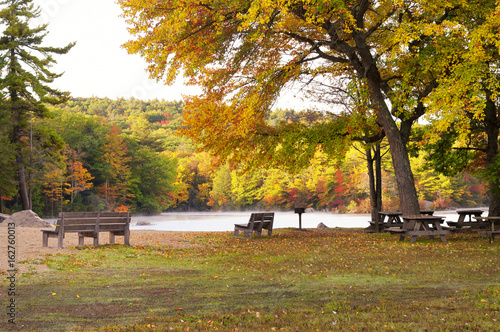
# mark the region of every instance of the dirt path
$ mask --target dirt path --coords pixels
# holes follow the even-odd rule
[[[64,241],[64,249],[57,248],[57,238],[49,238],[49,247],[42,247],[42,229],[53,229],[53,227],[22,227],[8,228],[9,220],[5,220],[0,225],[0,275],[5,274],[9,267],[9,237],[15,240],[15,244],[11,247],[15,247],[15,256],[16,266],[20,273],[25,273],[35,270],[39,272],[47,270],[47,266],[34,263],[26,264],[21,262],[26,261],[34,262],[47,254],[68,254],[76,251],[73,247],[78,246],[78,236],[74,233],[66,234]],[[131,230],[130,243],[132,246],[153,245],[165,245],[175,248],[180,248],[187,247],[192,245],[186,241],[186,232],[153,231],[141,230]],[[101,233],[99,244],[108,244],[109,240],[106,233]],[[93,245],[93,239],[86,237],[84,245]],[[123,244],[123,237],[116,237],[116,243]]]

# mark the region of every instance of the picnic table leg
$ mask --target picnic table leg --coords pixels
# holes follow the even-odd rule
[[[416,222],[415,220],[415,224],[414,231],[417,231],[421,229],[419,228],[423,225],[422,221],[417,220]],[[411,238],[410,242],[413,243],[415,243],[417,239],[417,235],[412,235]]]
[[[402,242],[405,240],[405,235],[408,229],[408,224],[407,222],[403,222],[402,232],[400,236],[399,241]]]
[[[429,224],[422,222],[422,226],[423,230],[429,230],[433,229],[436,230],[436,228],[435,227],[431,227]],[[429,235],[429,238],[433,240],[434,238],[434,236],[433,235]]]
[[[438,231],[438,233],[441,233],[440,236],[441,240],[443,243],[447,243],[447,239],[445,234],[442,234],[442,233],[443,230],[439,221],[435,221],[434,223],[435,227]]]
[[[491,234],[489,238],[489,243],[494,244],[495,231],[494,226],[494,221],[492,221],[491,224]]]
[[[379,222],[378,224],[379,230],[377,231],[382,232],[386,226],[385,224],[384,226],[384,221],[386,216],[384,214],[380,215],[379,213]]]

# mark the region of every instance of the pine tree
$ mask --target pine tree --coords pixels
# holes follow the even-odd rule
[[[1,107],[9,112],[10,118],[9,137],[11,150],[15,152],[15,161],[22,207],[24,209],[30,209],[26,176],[27,156],[29,149],[29,121],[31,117],[47,117],[47,110],[44,104],[48,103],[54,105],[66,101],[70,93],[59,91],[48,86],[56,78],[62,75],[51,72],[50,68],[55,62],[51,54],[65,54],[74,46],[73,42],[62,48],[40,46],[47,33],[47,24],[32,28],[34,18],[40,17],[40,9],[34,6],[31,0],[7,0],[0,2],[0,22],[5,29],[0,40],[0,57],[3,67],[2,75],[0,79],[0,89],[4,97]]]

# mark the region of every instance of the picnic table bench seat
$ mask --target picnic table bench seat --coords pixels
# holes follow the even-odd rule
[[[385,231],[387,231],[391,233],[391,234],[400,233],[402,233],[406,231],[401,228],[397,227],[388,227],[390,228],[386,228]]]
[[[476,231],[483,236],[487,237],[488,238],[490,243],[494,243],[495,237],[496,235],[500,235],[500,230],[493,230],[495,231],[484,229],[480,229]]]
[[[94,246],[98,246],[100,232],[109,232],[109,244],[115,244],[115,236],[124,236],[124,243],[129,246],[130,229],[129,231],[130,219],[130,213],[126,212],[60,212],[56,224],[55,230],[42,230],[43,234],[43,247],[47,247],[49,238],[58,238],[58,248],[62,248],[64,238],[66,233],[78,233],[79,241],[79,245],[84,245],[84,237],[92,237]]]
[[[270,236],[272,235],[273,224],[274,220],[274,212],[268,212],[266,213],[252,213],[247,224],[235,224],[234,236],[238,238],[246,238],[251,239],[254,231],[257,237],[261,237],[263,229],[267,230],[267,235]],[[244,237],[242,237],[238,234],[243,231]]]
[[[487,217],[475,217],[476,221],[480,223],[485,223],[486,227],[482,229],[476,229],[477,232],[483,236],[489,238],[489,242],[493,244],[494,244],[495,236],[500,234],[500,229],[495,227],[495,226],[499,226],[496,224],[500,224],[500,217],[498,216],[491,216]]]

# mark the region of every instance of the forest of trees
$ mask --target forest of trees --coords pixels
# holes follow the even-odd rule
[[[367,169],[364,151],[352,147],[343,163],[333,162],[320,152],[316,153],[309,167],[294,174],[278,168],[245,169],[245,164],[233,169],[227,164],[217,165],[217,159],[206,152],[198,152],[190,139],[175,134],[182,123],[183,102],[127,99],[75,98],[64,104],[48,107],[51,116],[33,122],[33,138],[28,175],[28,185],[33,211],[50,217],[60,211],[129,210],[135,213],[153,214],[163,211],[238,210],[263,209],[286,210],[301,206],[330,211],[368,213],[370,209]],[[420,201],[438,209],[479,206],[487,206],[485,185],[473,174],[463,173],[448,177],[436,173],[426,160],[427,152],[415,150],[412,160]],[[398,194],[389,156],[383,156],[383,206],[387,209],[399,209]],[[268,123],[275,126],[282,122],[309,122],[311,113],[288,110],[275,110],[268,119]],[[4,211],[11,212],[21,210],[19,195],[15,189],[2,194]],[[47,143],[46,137],[51,137],[51,144]]]

